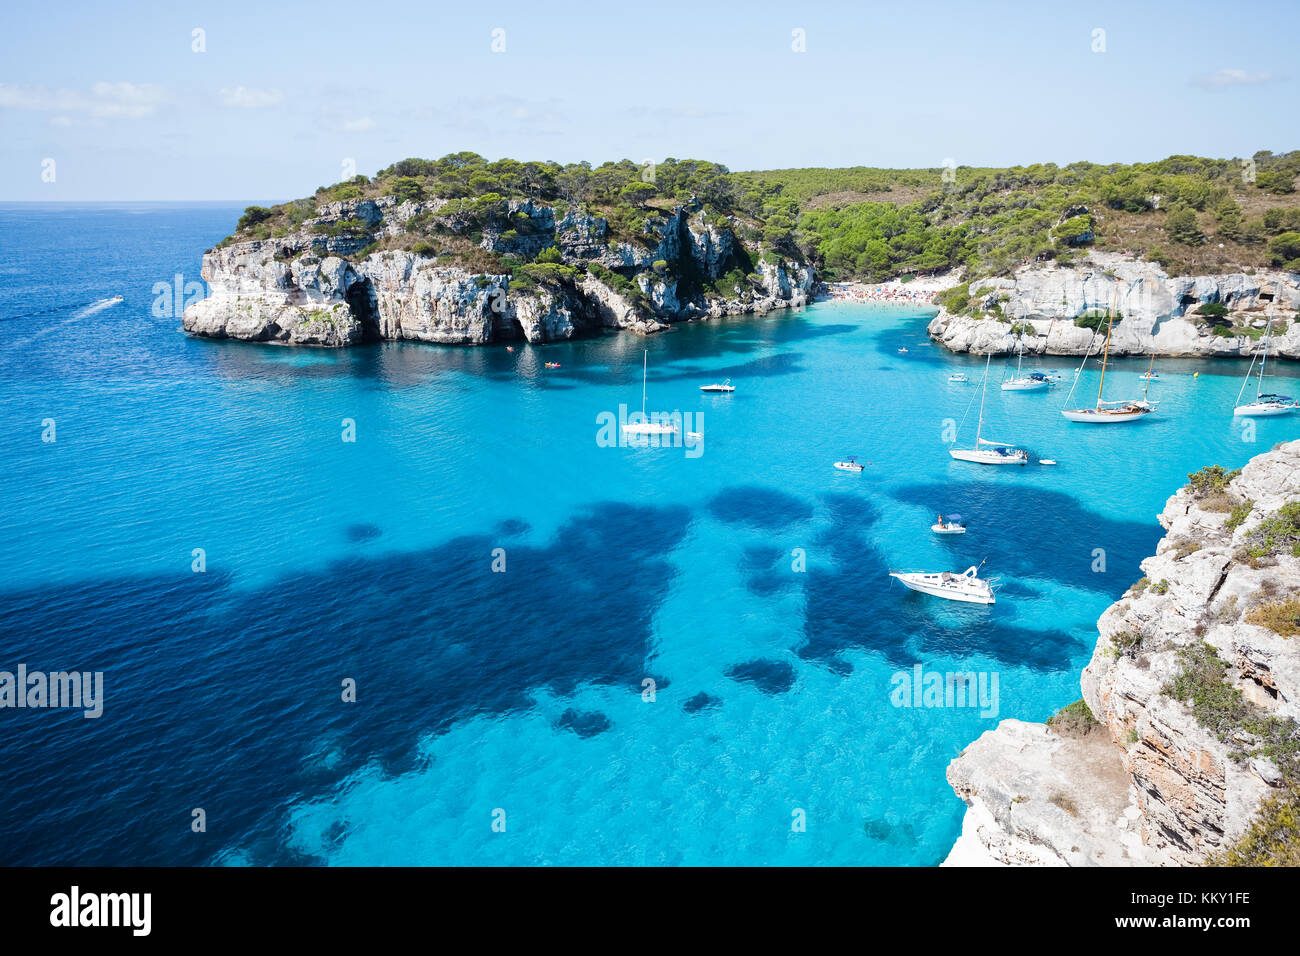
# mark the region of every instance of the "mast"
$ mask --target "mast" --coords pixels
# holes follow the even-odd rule
[[[1113,295],[1111,308],[1108,313],[1108,321],[1107,332],[1103,354],[1103,359],[1097,401],[1097,410],[1100,410],[1102,406],[1102,396],[1104,385],[1104,381],[1108,359],[1108,352],[1113,322],[1114,310],[1114,297]]]
[[[986,361],[986,369],[982,383],[981,400],[979,415],[977,426],[977,435],[975,444],[975,448],[978,449],[982,432],[982,419],[989,366],[991,362],[991,352],[989,352]]]
[[[642,413],[644,418],[647,403],[646,390],[646,380],[648,369],[648,349],[643,352],[643,394]]]
[[[1270,304],[1270,309],[1263,354],[1261,361],[1257,387],[1257,403],[1262,392],[1262,381],[1266,365],[1268,347],[1271,336],[1272,306]]]

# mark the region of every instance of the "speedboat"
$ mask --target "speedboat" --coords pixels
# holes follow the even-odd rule
[[[965,534],[967,530],[961,515],[957,514],[946,515],[939,515],[936,523],[931,526],[931,531],[937,534],[950,535]]]
[[[978,567],[972,566],[960,574],[953,572],[889,572],[890,576],[899,580],[909,589],[933,596],[955,601],[991,605],[996,602],[992,582],[977,577]]]
[[[901,347],[896,351],[900,354],[907,354],[909,350],[905,347]]]
[[[556,369],[561,367],[561,364],[556,362],[545,362],[545,368],[550,369]]]
[[[834,468],[844,471],[859,473],[864,470],[864,466],[856,461],[856,457],[850,457],[844,461],[838,461],[834,463]]]
[[[722,384],[715,383],[699,387],[702,392],[729,393],[735,391],[735,387],[731,385],[731,381],[728,377]]]
[[[1139,380],[1151,381],[1155,381],[1159,380],[1159,374],[1153,370],[1149,370],[1143,373],[1139,376]]]
[[[969,383],[969,378],[964,372],[957,372],[949,376],[947,380],[949,383],[956,384],[965,384]]]

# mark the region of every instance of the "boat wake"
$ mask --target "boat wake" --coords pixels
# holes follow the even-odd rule
[[[89,304],[80,311],[74,318],[82,318],[112,307],[124,301],[121,295],[114,296],[97,300]]]
[[[120,294],[109,297],[75,303],[57,305],[52,307],[3,317],[0,321],[9,321],[53,314],[74,309],[81,309],[74,318],[81,318],[111,307],[122,302],[123,298]]]

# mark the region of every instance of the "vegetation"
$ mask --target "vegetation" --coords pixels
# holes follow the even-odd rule
[[[1284,637],[1290,637],[1300,633],[1300,595],[1294,595],[1286,599],[1268,602],[1259,605],[1246,614],[1245,620],[1249,623],[1265,627]]]
[[[1227,681],[1228,667],[1208,644],[1201,642],[1179,651],[1180,671],[1162,692],[1189,705],[1196,720],[1223,743],[1234,747],[1233,759],[1260,757],[1273,761],[1283,777],[1282,791],[1264,800],[1250,829],[1235,845],[1207,860],[1208,864],[1233,866],[1300,865],[1300,796],[1295,785],[1300,778],[1300,727],[1292,720],[1277,717],[1246,701],[1241,692]]]
[[[1228,484],[1241,473],[1240,469],[1229,471],[1218,465],[1208,466],[1188,475],[1189,482],[1188,486],[1194,499],[1200,499],[1225,492]]]
[[[1047,720],[1047,725],[1063,736],[1076,737],[1082,737],[1100,725],[1084,700],[1080,699],[1062,708]]]
[[[1271,516],[1262,521],[1250,534],[1247,543],[1247,550],[1250,557],[1254,559],[1274,557],[1284,552],[1300,558],[1300,502],[1289,502],[1281,507]]]
[[[375,248],[409,248],[424,241],[466,256],[487,235],[507,235],[505,245],[529,236],[504,220],[509,201],[555,206],[557,215],[598,216],[608,224],[607,242],[654,243],[650,223],[682,204],[703,224],[732,228],[760,256],[811,260],[826,278],[878,280],[899,275],[922,275],[961,266],[978,275],[1001,275],[1036,260],[1067,261],[1089,246],[1148,256],[1172,271],[1191,273],[1281,266],[1300,270],[1300,201],[1293,186],[1300,171],[1300,150],[1281,154],[1258,152],[1249,161],[1181,156],[1131,165],[1080,162],[999,168],[911,169],[791,169],[736,173],[709,161],[670,158],[652,165],[623,160],[599,164],[490,160],[471,152],[456,152],[435,160],[406,158],[376,173],[319,188],[310,199],[246,210],[232,239],[261,239],[288,234],[327,203],[392,196],[402,201],[452,200],[443,210],[420,212],[408,227],[411,239],[383,239]],[[747,277],[752,264],[737,262],[733,266]],[[494,264],[513,272],[511,261]]]

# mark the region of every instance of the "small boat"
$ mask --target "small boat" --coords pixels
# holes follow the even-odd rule
[[[856,461],[855,457],[851,456],[846,461],[838,461],[833,464],[835,468],[841,470],[855,473],[859,473],[864,470],[864,466]]]
[[[936,523],[931,526],[931,531],[937,534],[951,535],[956,534],[965,534],[967,530],[961,515],[957,514],[944,515],[940,514]]]
[[[546,369],[556,369],[561,367],[561,364],[556,362],[546,362],[544,364]]]
[[[652,421],[646,412],[646,403],[647,399],[646,386],[648,370],[648,350],[645,350],[643,356],[643,397],[641,415],[641,420],[637,422],[630,422],[622,426],[622,430],[625,435],[643,436],[660,435],[677,435],[677,426],[675,422],[669,421]],[[549,368],[552,363],[547,363]]]
[[[686,435],[687,439],[694,441],[702,441],[704,436],[702,432],[687,432]]]
[[[508,346],[507,347],[507,351],[512,353],[515,351],[514,347]]]
[[[907,354],[909,350],[905,347],[901,347],[896,351],[900,354]]]
[[[953,459],[975,463],[993,465],[1023,465],[1028,463],[1028,453],[1010,444],[998,442],[982,438],[982,428],[984,404],[989,365],[991,358],[991,352],[986,362],[986,369],[982,385],[981,398],[975,445],[972,449],[949,448],[949,454]]]
[[[1057,465],[1057,461],[1053,459],[1039,459],[1039,465],[1050,466]]]
[[[890,576],[897,579],[911,590],[952,601],[991,605],[996,602],[992,582],[977,577],[978,567],[973,565],[960,574],[953,572],[889,572]]]
[[[699,390],[703,392],[722,393],[729,393],[735,391],[735,387],[731,385],[731,381],[728,377],[723,383],[717,383],[701,386]]]
[[[957,372],[948,377],[947,381],[952,384],[969,384],[969,378],[965,373]]]
[[[1288,414],[1300,408],[1300,404],[1290,396],[1272,393],[1261,393],[1268,348],[1271,336],[1272,308],[1270,307],[1269,318],[1260,363],[1257,384],[1257,393],[1255,401],[1243,405],[1239,404],[1234,407],[1234,417],[1270,417]],[[1252,356],[1252,362],[1237,398],[1239,403],[1254,369],[1255,360]]]
[[[1140,380],[1151,381],[1155,381],[1159,380],[1159,373],[1152,370],[1148,370],[1139,376]]]
[[[1104,401],[1102,397],[1114,316],[1114,301],[1108,315],[1108,321],[1097,400],[1094,407],[1086,408],[1062,409],[1061,413],[1068,421],[1083,423],[1119,423],[1141,419],[1155,411],[1157,406],[1145,397],[1141,400]],[[1087,349],[1075,380],[1077,386],[1078,376],[1087,360]],[[1066,398],[1067,403],[1074,392],[1073,386]]]

